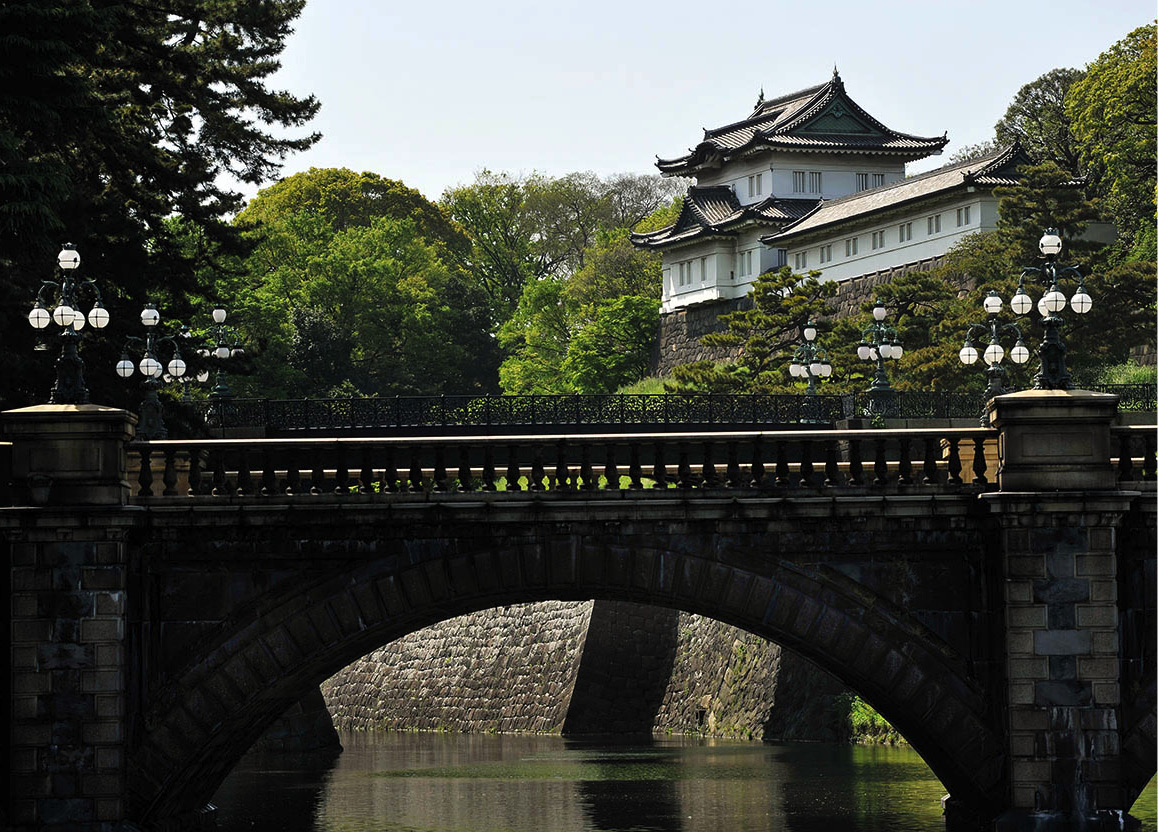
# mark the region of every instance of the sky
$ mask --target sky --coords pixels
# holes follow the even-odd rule
[[[737,121],[749,115],[761,88],[769,98],[829,80],[835,63],[852,98],[891,129],[919,135],[950,135],[945,155],[909,164],[910,174],[942,165],[957,148],[987,139],[1019,88],[1055,67],[1083,67],[1128,32],[1154,19],[1154,0],[1024,0],[835,2],[703,2],[604,2],[485,2],[373,0],[309,0],[271,84],[299,95],[314,93],[323,105],[311,127],[324,135],[311,150],[286,158],[284,176],[313,167],[347,167],[401,180],[436,201],[447,187],[470,183],[479,169],[560,176],[573,171],[654,173],[654,157],[678,157],[701,138],[701,129]]]

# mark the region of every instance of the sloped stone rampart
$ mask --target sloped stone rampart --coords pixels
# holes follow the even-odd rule
[[[831,702],[844,686],[810,663],[764,639],[710,618],[627,602],[549,602],[492,609],[444,622],[380,648],[332,677],[321,687],[336,727],[347,730],[447,730],[464,732],[669,733],[759,739],[838,740],[842,738]]]
[[[464,732],[558,732],[565,719],[583,650],[593,603],[548,602],[505,606],[447,620],[386,645],[343,669],[321,686],[335,727],[345,730],[446,730]]]

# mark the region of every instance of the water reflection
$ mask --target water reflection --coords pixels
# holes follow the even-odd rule
[[[944,829],[938,802],[945,790],[915,752],[905,748],[793,744],[768,745],[710,740],[569,740],[546,736],[403,734],[342,734],[345,750],[336,762],[298,766],[286,756],[247,757],[215,795],[221,832],[271,829],[289,832],[626,832],[834,832],[926,832]],[[1153,781],[1134,810],[1153,831],[1155,788]]]

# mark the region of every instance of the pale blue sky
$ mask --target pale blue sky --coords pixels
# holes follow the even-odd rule
[[[654,172],[654,156],[678,156],[701,137],[700,130],[746,117],[761,87],[770,97],[828,80],[835,61],[851,96],[892,129],[922,135],[950,134],[946,155],[910,165],[911,172],[941,165],[956,148],[986,139],[1019,87],[1055,67],[1086,65],[1111,44],[1155,16],[1154,0],[957,2],[881,0],[874,2],[626,2],[382,2],[378,0],[310,0],[290,41],[274,85],[319,97],[323,107],[313,126],[325,135],[312,150],[287,159],[286,175],[315,166],[344,166],[401,180],[436,200],[447,186],[470,182],[479,168],[560,175],[574,170]]]

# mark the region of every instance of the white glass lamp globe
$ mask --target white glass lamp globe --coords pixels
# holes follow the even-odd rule
[[[815,340],[817,333],[816,327],[810,324],[804,328],[803,332],[805,340],[810,342]]]
[[[52,317],[56,324],[62,327],[71,327],[74,314],[73,308],[63,304],[53,309]]]
[[[992,343],[985,349],[983,357],[985,362],[992,366],[1000,363],[1004,357],[1004,350],[998,343]]]
[[[225,359],[229,358],[230,354],[230,349],[226,346],[222,345],[217,347],[214,351],[214,355],[219,359]]]
[[[959,352],[959,357],[962,363],[968,365],[974,364],[978,359],[978,353],[975,347],[967,343]]]
[[[1018,315],[1025,315],[1031,310],[1033,305],[1030,297],[1020,286],[1017,291],[1010,301],[1010,305],[1013,312]]]
[[[1024,364],[1029,358],[1029,351],[1025,344],[1020,339],[1011,351],[1010,356],[1011,360],[1016,364]]]
[[[1049,313],[1045,305],[1045,301],[1044,297],[1038,301],[1036,306],[1038,313],[1042,317],[1049,317]]]
[[[62,249],[58,254],[58,264],[60,268],[67,270],[72,270],[78,268],[80,263],[80,257],[78,252],[73,248],[71,244],[65,244]]]
[[[820,372],[820,377],[830,377],[832,373],[832,365],[827,362],[821,363]]]
[[[79,331],[83,329],[85,325],[85,316],[77,310],[74,310],[72,322],[72,327],[75,331]]]
[[[867,361],[870,357],[870,349],[868,345],[862,342],[858,347],[857,354],[859,359]]]
[[[991,291],[983,301],[983,307],[986,313],[992,315],[998,314],[1001,310],[1003,303],[1002,299],[996,293]]]
[[[896,343],[892,345],[892,357],[894,360],[898,360],[902,357],[903,353],[903,348],[900,343]]]
[[[222,324],[226,320],[227,314],[225,309],[221,308],[215,308],[212,313],[212,316],[215,323]]]
[[[36,329],[42,329],[47,327],[52,318],[51,314],[43,306],[38,303],[29,313],[28,320],[31,326]]]
[[[1066,302],[1065,296],[1054,286],[1043,298],[1043,303],[1046,309],[1050,313],[1056,313],[1061,311],[1065,308]]]
[[[874,319],[877,321],[883,321],[886,315],[886,309],[883,304],[878,303],[872,310]]]
[[[241,358],[244,354],[244,350],[239,347],[234,347],[230,353],[230,357],[237,359],[237,358]]]
[[[161,375],[162,369],[161,364],[154,358],[150,355],[146,355],[141,361],[138,368],[142,374],[147,377],[156,377]]]
[[[186,373],[187,367],[186,363],[179,357],[174,357],[169,363],[167,368],[169,375],[178,378],[182,377]]]
[[[821,362],[817,361],[812,361],[809,365],[808,369],[810,374],[814,377],[820,377],[822,367]]]
[[[203,383],[207,381],[210,375],[208,370],[200,370],[196,375],[197,381]]]
[[[1071,307],[1076,314],[1085,314],[1092,308],[1092,299],[1085,291],[1083,287],[1079,287],[1078,292],[1074,294],[1070,301]]]
[[[159,313],[153,306],[146,306],[141,313],[141,321],[144,326],[149,327],[155,326],[159,323],[160,317]]]
[[[873,361],[877,361],[880,356],[876,347],[869,347],[869,360]]]
[[[108,325],[110,318],[108,311],[98,302],[93,306],[88,315],[88,323],[96,329],[102,329]]]
[[[116,371],[119,376],[123,378],[127,378],[131,377],[134,371],[134,367],[133,363],[127,356],[123,356],[116,366]]]
[[[791,377],[799,377],[801,373],[801,365],[795,362],[792,362],[789,369]]]
[[[1060,236],[1052,229],[1046,232],[1039,240],[1039,248],[1043,255],[1049,256],[1059,254],[1063,244]]]

